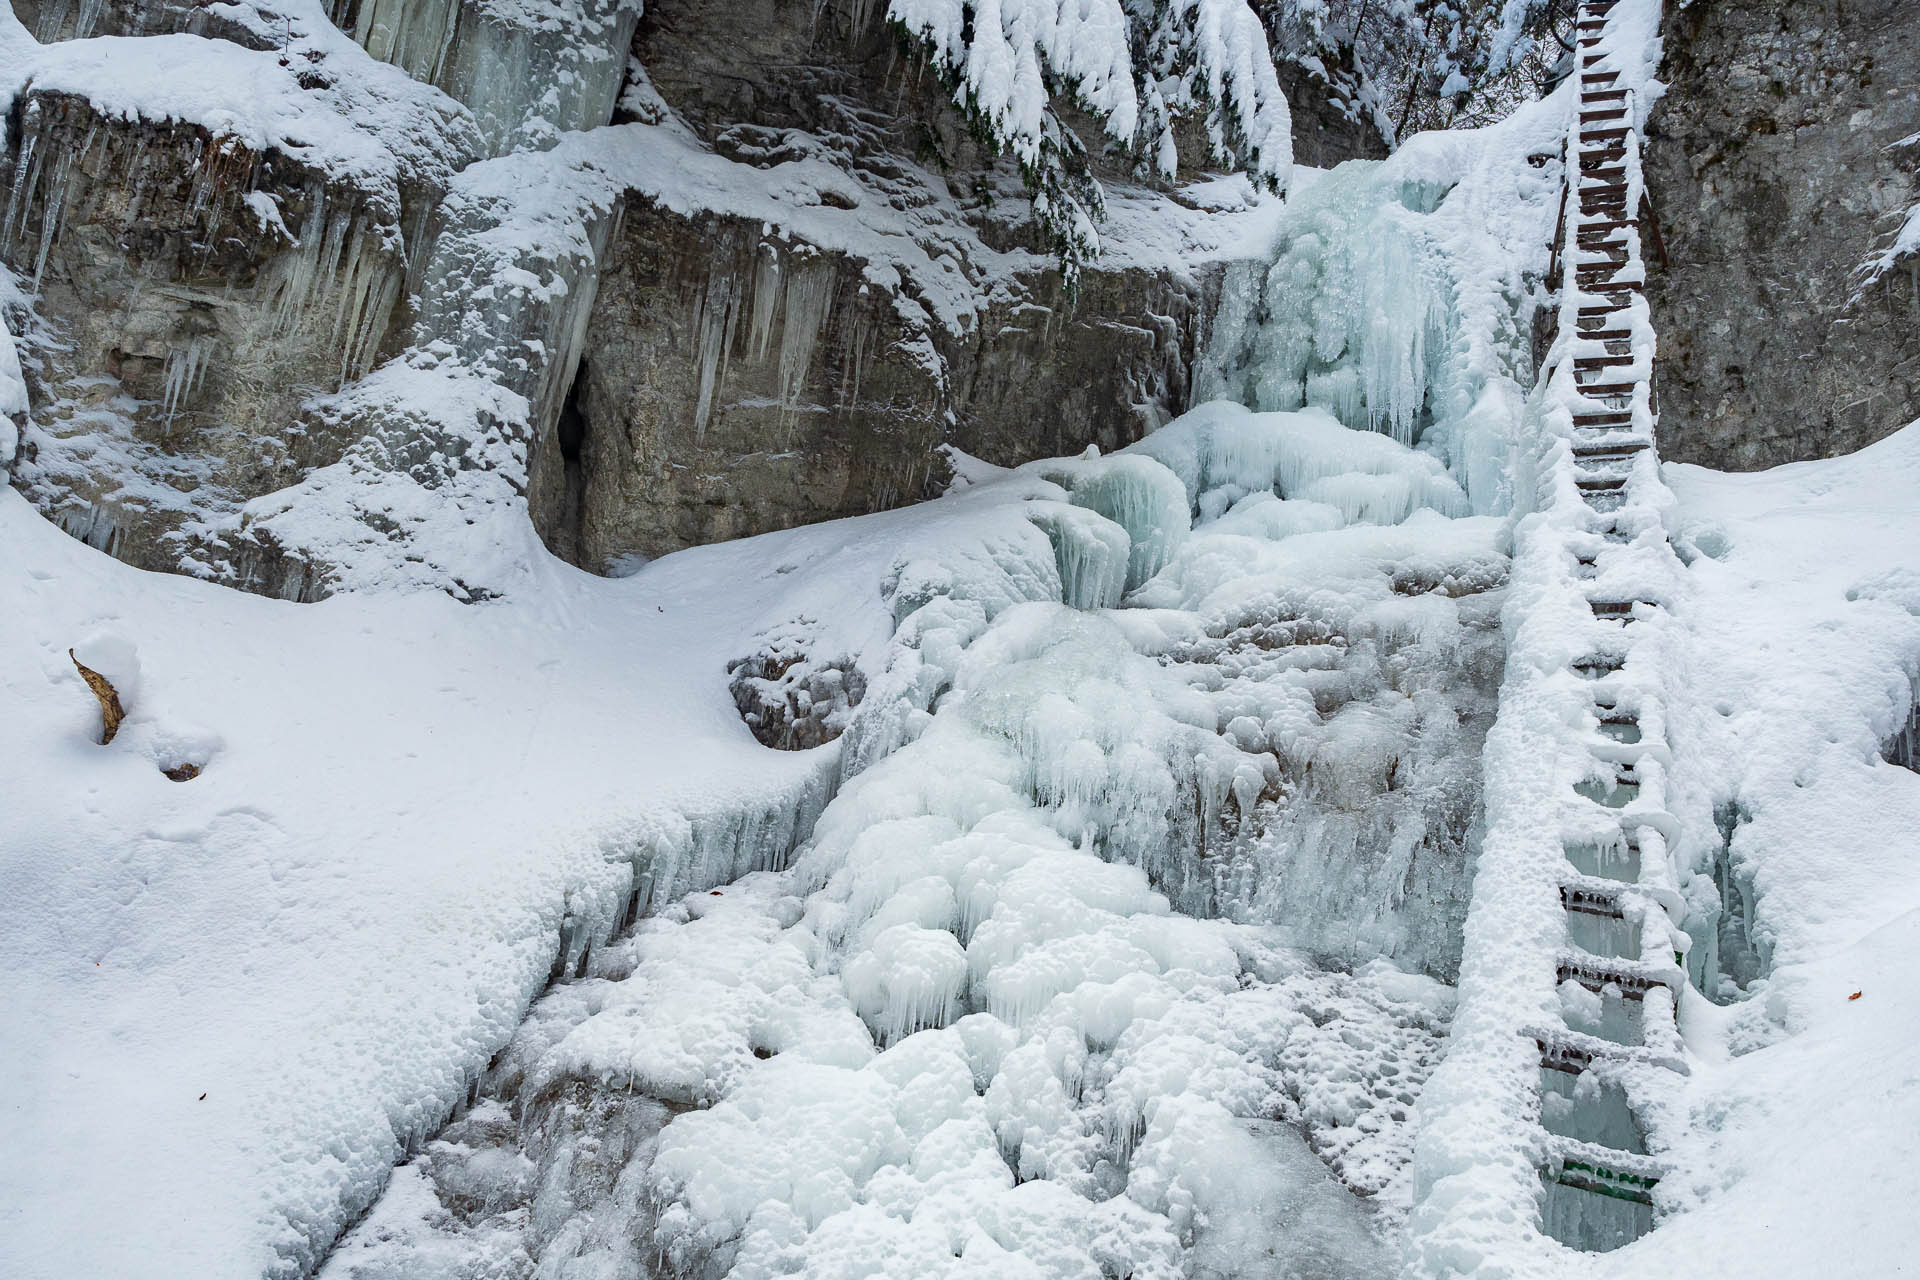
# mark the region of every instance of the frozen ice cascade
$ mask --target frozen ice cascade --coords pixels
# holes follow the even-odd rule
[[[788,858],[665,904],[565,963],[450,1123],[407,1163],[322,1269],[333,1280],[412,1276],[1375,1276],[1392,1270],[1412,1193],[1409,1168],[1422,1084],[1444,1054],[1480,820],[1478,763],[1503,670],[1507,524],[1463,441],[1491,453],[1488,369],[1443,277],[1421,298],[1377,297],[1378,333],[1339,330],[1372,280],[1395,279],[1406,243],[1375,235],[1378,208],[1322,230],[1321,268],[1348,283],[1273,295],[1222,331],[1215,368],[1277,367],[1270,389],[1202,405],[1119,453],[1046,460],[980,479],[932,506],[1022,512],[1033,539],[1007,541],[1003,526],[955,526],[936,551],[910,546],[878,587],[891,608],[892,639],[860,659],[866,693],[836,744],[839,788]],[[1402,195],[1370,166],[1325,176],[1302,220]],[[1281,249],[1276,274],[1300,268],[1304,231]],[[1354,233],[1379,245],[1379,263],[1336,243]]]
[[[910,562],[889,582],[898,627],[847,735],[847,779],[791,861],[679,900],[597,950],[543,998],[479,1084],[471,1106],[411,1163],[328,1262],[329,1277],[411,1276],[431,1257],[450,1275],[961,1275],[1010,1265],[1032,1275],[1377,1275],[1407,1204],[1405,1173],[1420,1084],[1441,1053],[1475,831],[1474,766],[1500,669],[1501,521],[1473,515],[1438,462],[1315,410],[1262,414],[1215,402],[1118,455],[1038,463],[969,491],[970,501],[1024,501],[1055,559],[983,583],[964,547],[951,565]]]

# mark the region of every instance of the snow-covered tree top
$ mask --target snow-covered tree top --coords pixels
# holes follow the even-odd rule
[[[1056,95],[1065,95],[1098,118],[1114,146],[1147,160],[1166,178],[1181,165],[1172,126],[1179,116],[1202,114],[1213,158],[1246,169],[1265,185],[1284,189],[1292,169],[1291,122],[1262,24],[1245,0],[889,0],[888,17],[926,50],[935,66],[952,84],[954,98],[1022,167],[1036,191],[1036,211],[1073,260],[1097,252],[1101,191],[1086,174],[1080,142],[1059,121],[1052,106]]]

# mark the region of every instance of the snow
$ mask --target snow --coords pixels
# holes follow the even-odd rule
[[[1861,282],[1859,292],[1889,273],[1901,261],[1910,256],[1920,254],[1920,203],[1905,211],[1905,216],[1892,241],[1884,248],[1871,255],[1862,265],[1859,272]]]
[[[955,76],[954,100],[981,114],[995,138],[1002,139],[1025,166],[1039,165],[1047,117],[1050,113],[1049,70],[1093,111],[1116,141],[1130,143],[1139,127],[1140,108],[1133,81],[1128,14],[1118,0],[1071,6],[1054,0],[998,0],[974,11],[950,0],[889,0],[888,17],[927,45],[937,64]]]
[[[1706,878],[1723,839],[1712,823],[1716,806],[1738,808],[1730,855],[1736,881],[1752,899],[1746,928],[1762,959],[1742,990],[1726,985],[1720,1008],[1695,995],[1683,1015],[1690,1048],[1708,1063],[1691,1081],[1687,1106],[1699,1122],[1673,1157],[1679,1168],[1672,1220],[1653,1238],[1676,1267],[1712,1266],[1781,1277],[1834,1267],[1847,1274],[1897,1275],[1911,1266],[1909,1234],[1883,1208],[1920,1192],[1908,1153],[1920,1119],[1906,1058],[1920,1025],[1920,1008],[1904,978],[1920,936],[1920,879],[1914,872],[1920,777],[1881,758],[1881,746],[1904,720],[1920,665],[1920,622],[1912,478],[1920,464],[1920,422],[1854,455],[1748,475],[1723,475],[1684,465],[1666,469],[1679,499],[1676,541],[1692,553],[1686,696],[1672,710],[1677,809],[1689,824],[1679,851]]]
[[[27,302],[10,272],[0,271],[0,322],[6,329],[6,340],[0,343],[0,478],[6,478],[14,461],[19,441],[19,426],[30,407],[28,391],[22,370],[19,352],[20,338],[31,326]]]
[[[1092,114],[1118,150],[1151,159],[1159,178],[1172,179],[1180,168],[1175,121],[1201,115],[1212,159],[1243,169],[1267,189],[1285,189],[1293,168],[1290,112],[1278,83],[1264,25],[1245,0],[1163,0],[1139,5],[1116,0],[888,0],[887,17],[919,47],[951,86],[953,99],[999,147],[1015,156],[1032,192],[1039,221],[1063,242],[1070,264],[1098,253],[1105,192],[1087,172],[1084,151],[1094,140],[1076,138],[1054,113],[1057,94]]]
[[[493,1257],[517,1236],[550,1264],[618,1270],[657,1257],[677,1272],[845,1274],[859,1263],[892,1274],[971,1274],[1016,1253],[1039,1274],[1185,1275],[1185,1259],[1227,1275],[1260,1258],[1328,1275],[1369,1274],[1406,1203],[1405,1172],[1419,1084],[1436,1060],[1451,999],[1415,967],[1448,965],[1445,928],[1415,943],[1378,923],[1339,938],[1341,913],[1363,912],[1374,887],[1328,888],[1357,872],[1297,870],[1303,893],[1327,896],[1330,934],[1310,943],[1354,962],[1353,973],[1315,966],[1287,912],[1240,900],[1196,852],[1259,828],[1258,802],[1288,769],[1352,733],[1297,702],[1314,671],[1258,669],[1226,680],[1198,655],[1168,662],[1169,633],[1205,638],[1269,606],[1257,589],[1285,576],[1270,557],[1243,554],[1239,572],[1207,559],[1207,522],[1189,531],[1188,486],[1154,454],[1182,458],[1203,496],[1225,480],[1276,487],[1304,450],[1328,479],[1346,475],[1339,462],[1436,478],[1437,464],[1380,436],[1355,436],[1327,418],[1208,406],[1119,455],[1050,461],[976,480],[946,499],[887,519],[901,529],[957,504],[1016,515],[1055,543],[1021,600],[1003,579],[932,570],[904,557],[891,589],[896,630],[843,743],[853,769],[792,863],[671,904],[542,1000],[482,1084],[479,1113],[497,1100],[520,1117],[522,1138],[460,1127],[424,1163],[443,1189],[480,1166],[543,1171],[510,1180],[479,1219],[448,1219],[402,1183],[334,1254],[327,1275],[367,1279],[404,1273],[426,1253]],[[1399,552],[1498,582],[1497,523],[1422,512],[1399,526],[1323,529],[1286,561],[1316,596],[1309,609],[1384,607],[1389,620],[1341,619],[1356,642],[1378,624],[1407,666],[1424,632],[1450,657],[1451,617],[1407,629],[1390,602]],[[701,1110],[640,1120],[649,1135],[614,1178],[577,1172],[601,1130],[565,1117],[643,1107],[649,1098]],[[1100,599],[1076,607],[1066,548],[1082,539],[1106,549]],[[1130,608],[1110,612],[1131,561],[1132,529],[1160,562]],[[1250,715],[1266,699],[1293,707],[1289,743],[1269,744]],[[1342,746],[1352,760],[1407,748],[1408,722]],[[1182,607],[1147,603],[1159,583],[1202,574],[1211,586]],[[1198,1145],[1231,1151],[1258,1175],[1246,1181],[1188,1158]],[[1374,793],[1348,781],[1325,807],[1365,805]],[[1206,917],[1217,894],[1243,923]]]
[[[977,561],[948,554],[949,571],[1018,592],[1058,592],[1050,546],[1014,505],[985,515],[961,500],[909,520],[880,516],[861,533],[814,531],[682,556],[613,582],[549,563],[526,605],[468,609],[442,597],[369,593],[302,608],[124,567],[61,534],[12,493],[5,494],[4,736],[19,765],[8,788],[4,871],[7,1071],[22,1089],[7,1143],[7,1273],[253,1275],[311,1259],[467,1089],[547,977],[567,918],[571,967],[589,938],[605,936],[636,887],[663,900],[774,862],[833,785],[839,750],[775,754],[752,743],[727,697],[723,663],[767,626],[799,610],[788,569],[818,563],[805,609],[833,621],[832,643],[851,652],[873,646],[893,625],[878,587],[898,556],[933,567],[939,547],[989,542]],[[100,633],[134,648],[142,677],[114,744],[98,746],[99,712],[65,652]],[[81,1229],[96,1202],[121,1206],[112,1232]],[[159,773],[186,759],[205,771],[183,784]]]
[[[281,54],[186,34],[139,37],[100,37],[34,46],[18,28],[8,38],[7,57],[12,84],[40,92],[78,95],[107,120],[190,123],[258,152],[279,151],[332,181],[354,188],[391,223],[398,220],[402,186],[418,183],[438,190],[472,157],[475,141],[471,115],[446,96],[368,58],[322,18],[309,14],[288,50],[293,60],[283,66]]]
[[[196,573],[259,582],[256,563],[284,557],[316,567],[321,580],[302,579],[291,592],[398,586],[496,594],[520,589],[540,556],[525,540],[524,497],[527,443],[558,411],[573,372],[597,277],[592,268],[625,200],[638,197],[690,218],[713,212],[760,223],[767,242],[787,265],[779,294],[792,320],[824,313],[824,299],[807,293],[803,251],[846,254],[901,313],[908,351],[944,378],[930,332],[969,333],[994,302],[1020,295],[1015,274],[1049,265],[1033,252],[991,250],[963,217],[943,179],[903,163],[914,190],[905,210],[825,155],[808,154],[762,168],[718,156],[672,122],[612,126],[566,135],[550,150],[515,153],[471,165],[454,178],[427,248],[412,349],[314,409],[325,417],[364,423],[365,436],[340,461],[206,529],[218,550],[198,558]],[[1130,248],[1114,262],[1191,276],[1202,263],[1255,242],[1280,206],[1236,179],[1205,182],[1205,206],[1194,211],[1143,191],[1114,202]],[[717,365],[729,308],[716,306],[709,344]],[[783,343],[809,327],[796,322],[783,327]]]

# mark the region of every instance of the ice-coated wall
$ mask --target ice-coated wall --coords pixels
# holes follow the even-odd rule
[[[628,49],[642,8],[638,0],[359,0],[335,0],[331,7],[333,19],[376,58],[400,67],[415,79],[438,86],[472,110],[489,154],[549,146],[563,133],[603,125],[610,117],[626,71]]]

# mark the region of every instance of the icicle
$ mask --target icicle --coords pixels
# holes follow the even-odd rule
[[[410,5],[404,0],[377,0],[356,36],[372,55],[401,66],[417,78],[436,84],[472,110],[489,155],[546,146],[563,133],[596,127],[609,121],[624,78],[628,50],[638,18],[638,7],[619,0],[586,0],[564,21],[538,20],[505,6]]]
[[[71,157],[63,156],[60,160],[48,188],[43,207],[40,240],[34,268],[32,289],[37,293],[40,288],[51,247],[60,227],[63,208],[72,168]]]
[[[1260,281],[1251,269],[1229,271],[1214,342],[1196,374],[1196,400],[1220,397],[1248,400],[1261,409],[1283,411],[1311,405],[1327,408],[1349,426],[1382,432],[1405,444],[1415,443],[1435,397],[1452,394],[1453,297],[1442,265],[1406,212],[1429,201],[1425,194],[1379,178],[1377,166],[1358,166],[1316,186],[1297,203],[1278,257]]]
[[[782,279],[779,250],[771,243],[763,242],[756,249],[754,267],[750,333],[748,347],[751,359],[756,363],[764,361],[769,353],[775,321],[781,299]]]
[[[733,285],[732,277],[717,270],[709,279],[697,305],[694,326],[698,372],[698,392],[694,421],[696,443],[702,441],[711,415],[716,389],[724,375],[724,360],[734,313]]]
[[[74,39],[86,39],[91,37],[106,7],[106,0],[82,0],[79,16],[75,26]]]
[[[533,428],[537,437],[558,420],[566,394],[577,374],[599,282],[598,272],[592,268],[604,255],[611,220],[603,217],[588,232],[593,255],[561,305],[556,307],[548,323],[548,355],[541,390],[536,400]]]
[[[789,415],[796,410],[820,335],[828,320],[835,290],[835,274],[830,264],[809,263],[795,269],[786,285],[778,364],[779,394],[783,411]]]
[[[38,100],[30,100],[25,108],[22,127],[23,141],[11,184],[3,234],[0,234],[0,251],[11,249],[16,231],[25,229],[27,206],[32,194],[32,178],[38,146],[42,111]]]
[[[1131,548],[1125,529],[1088,509],[1036,503],[1028,518],[1047,535],[1053,546],[1062,587],[1061,600],[1072,608],[1089,610],[1117,607],[1126,589]]]
[[[462,7],[461,0],[365,0],[353,36],[372,57],[399,67],[413,78],[430,83],[438,83],[447,53],[454,39]]]
[[[165,386],[163,402],[164,425],[170,428],[180,408],[193,393],[211,360],[213,343],[205,337],[197,335],[189,339],[185,348],[175,347],[169,350],[165,365]]]

